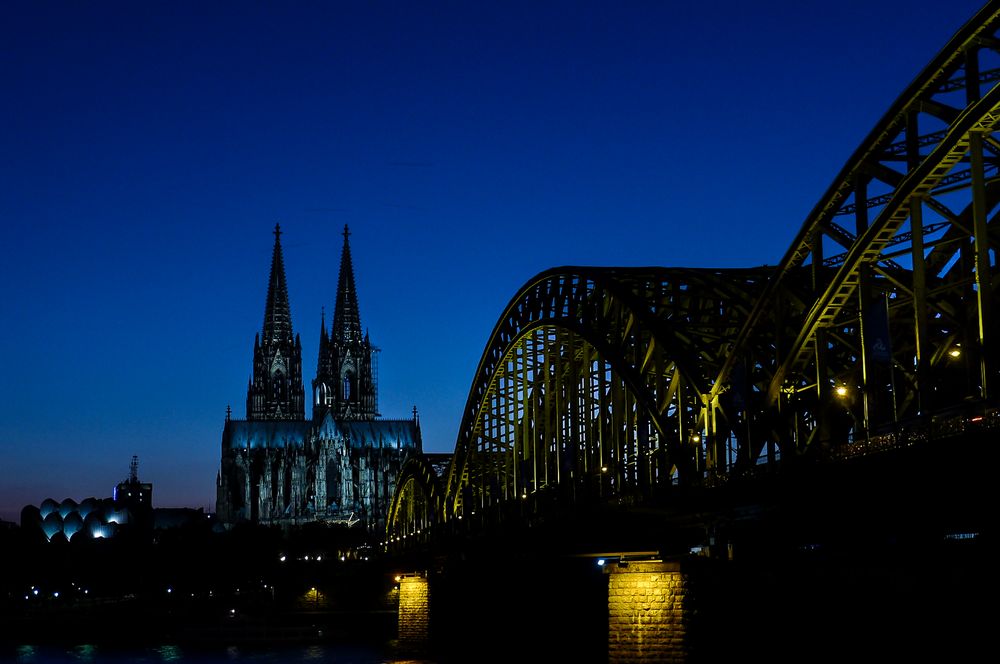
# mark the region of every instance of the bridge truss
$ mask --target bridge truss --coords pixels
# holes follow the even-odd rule
[[[514,296],[493,331],[473,381],[454,454],[440,474],[417,464],[400,481],[389,522],[389,540],[411,535],[431,525],[551,495],[566,500],[662,497],[676,485],[702,485],[777,467],[794,457],[830,458],[917,440],[941,417],[988,418],[998,400],[996,256],[1000,232],[1000,143],[992,136],[1000,117],[1000,2],[990,2],[964,26],[903,93],[857,149],[809,215],[777,267],[740,270],[683,269],[559,268],[537,275]]]

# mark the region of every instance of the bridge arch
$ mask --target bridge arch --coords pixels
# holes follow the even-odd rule
[[[574,495],[649,494],[704,470],[706,453],[699,452],[709,410],[705,407],[710,375],[751,307],[753,293],[761,287],[768,272],[765,268],[745,270],[558,268],[541,273],[519,290],[499,319],[484,352],[471,389],[447,481],[444,518],[457,517],[474,504],[482,508],[561,487]]]
[[[518,500],[530,492],[577,487],[579,467],[590,473],[609,454],[614,496],[649,496],[671,484],[721,480],[784,457],[856,454],[914,440],[905,433],[957,410],[973,409],[976,417],[1000,405],[1000,288],[995,288],[1000,250],[1000,141],[992,137],[1000,122],[1000,2],[993,1],[975,15],[908,86],[853,154],[808,216],[776,267],[724,270],[669,268],[558,268],[538,274],[516,293],[494,327],[472,382],[452,460],[444,480],[440,519],[460,518],[475,505]],[[567,483],[561,469],[567,458],[575,465]],[[531,476],[518,468],[531,458]],[[636,469],[622,472],[632,458]]]
[[[450,454],[423,454],[409,458],[400,471],[387,518],[387,535],[390,540],[410,538],[419,539],[432,527],[442,521],[444,498],[442,477],[452,457]]]
[[[996,276],[1000,194],[1000,143],[992,135],[1000,119],[1000,53],[997,49],[1000,3],[990,2],[962,28],[903,92],[853,154],[806,219],[741,330],[731,352],[712,383],[712,397],[725,391],[738,364],[755,367],[752,380],[766,395],[764,410],[786,413],[786,425],[755,440],[745,459],[754,459],[764,444],[779,441],[798,455],[828,444],[844,444],[844,431],[855,441],[898,429],[906,423],[964,403],[995,404],[999,385]],[[848,417],[849,425],[837,424],[837,417]]]

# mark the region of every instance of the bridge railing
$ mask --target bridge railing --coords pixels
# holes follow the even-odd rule
[[[853,442],[834,448],[831,455],[834,459],[848,459],[875,453],[900,449],[931,441],[963,435],[976,431],[1000,429],[1000,410],[995,408],[981,409],[971,406],[956,414],[945,414],[933,416],[923,421],[917,420],[898,424],[893,431],[862,437],[856,437]]]
[[[820,441],[829,451],[824,455],[816,455],[810,458],[817,463],[835,463],[907,448],[978,432],[1000,430],[1000,408],[988,407],[978,404],[969,404],[962,407],[922,418],[913,419],[901,422],[869,432],[853,432],[849,441]],[[739,469],[734,466],[724,469],[717,467],[708,469],[701,474],[705,487],[719,487],[736,480],[755,480],[778,473],[788,472],[786,466],[780,463],[776,465],[760,465]]]

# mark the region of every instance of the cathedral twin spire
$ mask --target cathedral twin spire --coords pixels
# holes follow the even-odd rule
[[[302,384],[300,339],[293,332],[280,237],[280,225],[276,224],[274,232],[275,237],[262,334],[255,338],[253,373],[248,389],[247,402],[247,420],[287,420],[304,419],[304,393]]]
[[[314,419],[319,420],[328,413],[338,420],[369,420],[377,417],[377,376],[372,364],[377,350],[371,344],[367,334],[362,337],[359,309],[349,239],[350,229],[345,225],[344,230],[335,309],[329,336],[325,332],[325,321],[321,326],[320,348],[316,378],[313,382],[314,398]]]
[[[280,242],[281,231],[280,224],[276,224],[274,232],[275,242],[273,250],[265,312],[263,331],[264,339],[273,341],[288,340],[292,338],[292,327],[282,250]]]
[[[345,224],[334,317],[328,337],[323,313],[321,320],[317,374],[313,382],[314,398],[314,418],[318,420],[329,412],[337,419],[372,419],[377,416],[376,380],[372,362],[375,351],[366,335],[362,337],[358,302],[349,242],[350,231]],[[299,338],[293,331],[280,237],[280,225],[275,225],[275,238],[264,318],[263,333],[254,342],[254,374],[248,387],[247,416],[248,420],[304,419],[304,398],[301,373],[301,346]]]
[[[353,266],[349,242],[350,232],[346,224],[343,233],[344,240],[343,244],[338,282],[335,313],[331,333],[333,337],[346,342],[351,341],[361,341],[361,328],[357,294],[355,286]]]

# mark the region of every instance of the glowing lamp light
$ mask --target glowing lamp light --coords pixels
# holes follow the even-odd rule
[[[845,385],[840,385],[835,388],[835,394],[839,397],[845,397],[848,393],[848,389]]]
[[[961,356],[961,349],[957,347],[951,349],[948,353],[949,356],[953,358],[957,358]]]
[[[279,559],[280,562],[284,562],[286,561],[286,557],[285,555],[281,555]]]
[[[701,440],[701,436],[698,434],[694,434],[692,437],[692,441],[698,444]]]
[[[394,578],[395,582],[400,582],[402,577],[400,575],[396,575]]]
[[[601,468],[601,472],[604,473],[605,473],[608,471],[608,467],[606,466],[602,466]]]
[[[597,564],[599,567],[603,567],[604,566],[606,562],[605,559],[601,558],[597,560]]]

